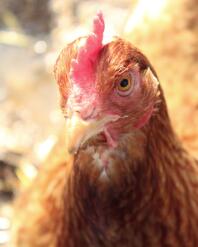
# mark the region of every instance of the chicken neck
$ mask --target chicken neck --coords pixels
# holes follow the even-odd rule
[[[140,138],[143,150],[138,153],[133,151],[132,144],[125,149],[126,156],[113,154],[114,164],[119,170],[116,175],[112,175],[112,179],[105,181],[99,178],[98,169],[94,169],[95,166],[93,157],[88,153],[81,150],[75,158],[73,169],[65,191],[70,196],[65,196],[69,201],[65,202],[65,213],[63,225],[69,226],[63,230],[65,239],[69,239],[68,247],[90,246],[167,246],[163,244],[170,244],[169,246],[188,246],[182,244],[191,242],[191,246],[197,246],[192,244],[198,243],[198,239],[190,238],[192,231],[196,232],[196,227],[198,224],[198,214],[195,212],[198,207],[198,189],[198,179],[194,175],[197,166],[180,144],[172,129],[167,112],[165,103],[162,99],[161,107],[157,116],[153,116],[148,125],[144,127],[142,137]],[[193,219],[188,216],[190,212],[197,216]],[[59,246],[63,246],[64,238],[62,235]],[[185,231],[185,235],[181,234]],[[73,238],[69,238],[72,234]]]

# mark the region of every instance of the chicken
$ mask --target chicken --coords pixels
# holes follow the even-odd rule
[[[102,13],[98,13],[93,23],[93,31],[89,36],[77,39],[62,51],[55,65],[55,77],[58,83],[61,99],[61,105],[66,121],[66,134],[65,138],[66,144],[56,149],[42,168],[29,190],[22,195],[17,204],[13,239],[16,245],[22,247],[103,247],[194,247],[198,246],[198,163],[185,149],[175,134],[170,122],[162,89],[155,71],[146,57],[130,43],[122,39],[118,38],[104,45],[103,40],[104,22]]]

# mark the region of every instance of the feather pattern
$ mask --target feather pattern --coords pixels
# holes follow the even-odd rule
[[[121,39],[117,39],[102,47],[102,37],[103,29],[102,18],[99,14],[95,23],[94,34],[99,38],[88,38],[82,48],[79,38],[64,49],[58,59],[55,68],[55,76],[59,86],[61,97],[61,106],[66,115],[68,111],[66,101],[71,96],[73,84],[91,86],[95,82],[95,91],[97,112],[90,123],[101,121],[103,115],[110,117],[119,115],[116,121],[109,123],[105,130],[118,139],[116,147],[108,146],[105,137],[105,131],[92,137],[83,144],[71,159],[66,155],[64,141],[60,142],[58,146],[41,169],[39,175],[29,189],[22,195],[17,204],[14,225],[14,241],[16,246],[25,247],[143,247],[198,247],[198,241],[197,227],[198,223],[198,162],[185,149],[174,133],[169,117],[165,99],[157,76],[148,59],[136,48],[131,44]],[[123,78],[123,73],[134,72],[138,75],[137,86],[130,96],[121,98],[115,93],[116,82]],[[86,97],[87,102],[92,104],[91,95],[84,90],[81,98]],[[88,63],[88,73],[84,67]],[[93,40],[95,45],[90,47]],[[75,117],[79,116],[75,112]]]

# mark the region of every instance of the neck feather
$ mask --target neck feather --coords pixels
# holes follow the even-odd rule
[[[151,119],[147,127],[143,129],[146,143],[144,147],[144,158],[133,160],[129,150],[125,165],[123,162],[123,167],[128,169],[118,172],[121,174],[115,183],[103,183],[96,180],[97,172],[92,169],[86,169],[87,164],[93,167],[93,159],[85,153],[79,153],[74,164],[73,172],[68,181],[65,198],[71,199],[65,203],[67,213],[64,217],[64,223],[69,225],[68,231],[64,233],[66,239],[71,234],[76,235],[72,241],[71,246],[90,246],[97,239],[98,243],[119,238],[117,232],[128,225],[132,228],[142,227],[145,222],[152,225],[149,227],[155,232],[153,225],[157,219],[166,222],[167,227],[162,224],[162,228],[170,227],[174,224],[177,224],[183,220],[190,224],[192,228],[196,226],[195,223],[188,221],[188,210],[195,214],[198,207],[198,199],[194,200],[191,205],[190,197],[193,197],[194,189],[193,183],[198,186],[198,179],[195,179],[193,173],[198,172],[194,161],[189,156],[180,144],[172,129],[167,112],[165,102],[163,99],[158,114]],[[83,165],[85,170],[80,170]],[[180,231],[182,237],[182,225]],[[183,208],[180,211],[181,203]],[[80,230],[84,234],[79,234]],[[64,241],[64,237],[60,241]]]

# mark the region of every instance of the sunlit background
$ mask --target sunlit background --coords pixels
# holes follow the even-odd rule
[[[198,32],[198,5],[196,0],[110,0],[95,0],[91,1],[73,0],[0,0],[0,246],[8,246],[10,237],[9,231],[11,224],[13,199],[19,194],[21,190],[28,186],[37,173],[38,169],[42,164],[50,152],[64,135],[63,131],[64,121],[58,106],[58,94],[53,75],[53,66],[59,52],[67,43],[80,36],[87,34],[93,17],[98,10],[103,10],[106,22],[105,40],[107,41],[114,35],[119,35],[131,41],[137,46],[148,56],[157,72],[164,89],[173,125],[180,138],[191,152],[198,158]]]

